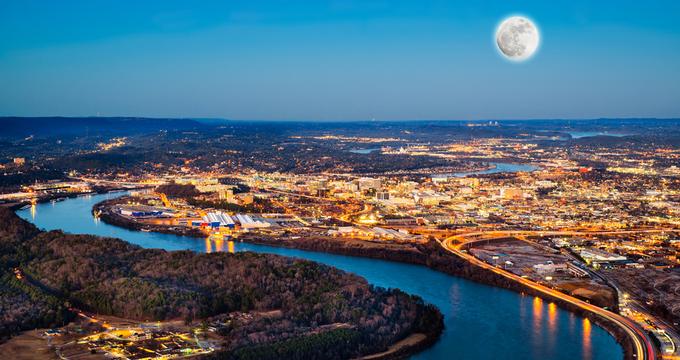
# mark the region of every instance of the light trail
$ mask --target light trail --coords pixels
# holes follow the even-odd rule
[[[467,253],[462,252],[459,248],[471,242],[461,242],[457,245],[452,245],[454,240],[458,241],[471,234],[450,236],[439,243],[446,250],[467,261],[472,264],[500,275],[515,281],[529,288],[554,298],[556,298],[595,314],[611,322],[624,330],[633,343],[634,351],[633,355],[636,359],[653,360],[657,359],[656,349],[646,334],[632,321],[622,316],[588,303],[532,281],[491,265]],[[550,234],[563,234],[566,232],[539,232],[547,236]],[[540,233],[527,231],[522,232],[518,231],[509,231],[506,233]]]

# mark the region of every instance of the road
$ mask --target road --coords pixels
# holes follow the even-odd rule
[[[634,351],[633,356],[637,359],[652,360],[657,359],[657,354],[656,349],[644,330],[640,329],[633,321],[622,316],[606,310],[532,281],[491,265],[465,252],[461,251],[461,247],[471,242],[460,242],[461,238],[469,234],[452,236],[440,242],[441,246],[446,250],[467,261],[472,264],[500,275],[522,284],[527,287],[554,298],[559,299],[582,309],[598,315],[616,325],[626,332],[632,342]],[[512,236],[506,234],[502,237]],[[459,242],[454,245],[454,241]],[[547,235],[549,232],[543,232]]]
[[[450,237],[464,244],[469,244],[507,237],[527,237],[536,236],[540,237],[549,236],[580,236],[603,235],[623,235],[628,234],[651,233],[678,232],[680,229],[649,229],[627,230],[599,231],[546,231],[524,230],[499,230],[464,233]]]
[[[623,312],[630,318],[634,319],[644,329],[654,334],[662,345],[662,359],[667,360],[676,360],[680,359],[679,349],[676,344],[680,343],[680,335],[675,331],[673,327],[669,325],[662,320],[657,318],[652,315],[642,306],[633,299],[625,299],[624,303],[621,307]]]
[[[604,318],[624,330],[633,343],[635,358],[648,360],[657,359],[657,352],[646,332],[642,329],[632,320],[570,296],[489,264],[467,253],[462,251],[462,247],[477,242],[509,237],[541,236],[571,236],[594,235],[617,235],[637,233],[656,233],[679,230],[675,229],[643,229],[641,230],[595,231],[584,232],[580,231],[532,231],[510,230],[474,232],[451,236],[440,242],[444,249],[462,258],[472,264],[488,270],[522,284],[527,287],[549,296],[559,299]],[[282,195],[303,197],[318,200],[329,200],[320,197],[274,189],[265,190]],[[93,181],[93,179],[80,178],[86,181]]]
[[[536,243],[528,240],[526,236],[577,236],[600,235],[623,235],[628,234],[651,233],[678,232],[677,228],[667,229],[641,229],[606,231],[522,231],[518,230],[498,231],[479,231],[462,234],[450,237],[460,243],[459,248],[481,242],[511,237],[536,245]],[[661,358],[671,360],[680,360],[680,349],[678,345],[680,341],[680,336],[673,327],[669,325],[662,320],[654,316],[635,300],[627,298],[624,302],[620,300],[621,305],[628,304],[627,309],[631,316],[625,316],[637,324],[639,328],[652,331],[662,345]],[[601,279],[615,288],[621,299],[623,298],[623,293],[613,281],[596,272],[586,269],[591,275]],[[621,306],[622,312],[627,307]]]
[[[653,333],[660,343],[662,352],[662,359],[667,360],[676,360],[680,359],[680,350],[676,344],[680,344],[680,334],[670,325],[663,320],[654,316],[642,305],[635,299],[630,297],[620,289],[617,283],[610,279],[598,274],[602,278],[608,283],[616,289],[619,296],[619,305],[621,313],[637,322],[639,326],[648,331]]]

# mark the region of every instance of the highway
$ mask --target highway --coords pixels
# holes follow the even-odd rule
[[[464,238],[471,234],[450,236],[439,243],[446,250],[467,261],[472,264],[493,272],[522,284],[527,287],[554,298],[556,298],[576,306],[582,309],[598,315],[623,329],[632,341],[634,351],[633,356],[637,359],[652,360],[657,359],[657,354],[656,349],[646,333],[636,325],[633,321],[615,313],[606,310],[527,279],[487,263],[465,252],[461,251],[462,246],[471,243],[464,241]],[[528,231],[517,231],[511,232],[504,232],[503,237],[512,236],[506,233],[531,233]],[[561,235],[565,232],[552,232]],[[497,236],[499,232],[492,232]],[[542,234],[548,235],[549,231]],[[454,245],[454,241],[460,243]]]
[[[477,231],[450,236],[439,242],[444,249],[476,266],[493,272],[521,284],[538,292],[565,302],[597,315],[622,329],[629,337],[633,345],[633,355],[635,359],[653,360],[657,359],[657,350],[646,332],[637,325],[633,320],[578,299],[510,272],[487,263],[463,251],[464,247],[474,243],[509,237],[556,236],[620,235],[638,233],[658,233],[675,231],[679,229],[641,229],[639,230],[588,231],[540,231],[506,230]],[[302,197],[317,200],[330,200],[324,198],[281,190],[268,188],[266,191],[282,195]],[[366,207],[357,214],[368,211],[370,207]],[[82,180],[91,181],[91,179],[80,178]],[[134,185],[128,183],[124,185]]]
[[[619,235],[643,233],[653,233],[676,232],[680,231],[679,229],[670,228],[672,229],[650,229],[628,230],[598,231],[546,231],[524,230],[505,230],[479,231],[460,234],[450,237],[464,245],[501,238],[510,237],[528,237],[535,236],[539,237],[550,236],[580,236],[603,235]]]

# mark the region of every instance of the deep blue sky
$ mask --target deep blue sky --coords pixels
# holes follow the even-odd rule
[[[680,1],[581,1],[522,1],[500,0],[475,4],[471,1],[382,1],[378,0],[294,1],[115,1],[54,1],[0,0],[0,115],[65,115],[215,117],[238,119],[307,119],[312,120],[375,119],[480,119],[634,117],[680,117]],[[501,59],[492,40],[498,21],[511,14],[525,14],[537,22],[543,40],[536,57],[518,65]]]

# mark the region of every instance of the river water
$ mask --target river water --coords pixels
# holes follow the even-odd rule
[[[493,162],[488,164],[491,165],[491,168],[483,170],[474,171],[466,172],[459,172],[447,174],[438,174],[432,176],[443,177],[464,177],[472,175],[479,175],[500,173],[507,172],[531,172],[538,169],[538,167],[530,164],[508,163],[497,162]]]
[[[605,132],[595,131],[569,131],[565,133],[567,133],[571,135],[572,139],[577,139],[587,137],[601,136],[605,136],[622,137],[631,135],[632,134],[620,133],[611,133],[604,131]]]
[[[440,340],[432,347],[412,357],[418,359],[509,359],[513,360],[544,359],[621,359],[623,355],[622,349],[607,332],[587,320],[540,299],[450,276],[421,266],[354,257],[233,242],[206,240],[159,233],[130,231],[95,220],[91,214],[91,208],[95,203],[124,194],[119,193],[85,196],[54,203],[43,203],[16,213],[45,230],[61,229],[70,233],[88,234],[120,238],[146,248],[160,248],[168,250],[181,250],[188,249],[199,252],[224,251],[252,251],[304,258],[333,266],[362,276],[375,285],[392,288],[399,288],[406,292],[421,296],[424,300],[437,306],[444,314],[446,328]]]

